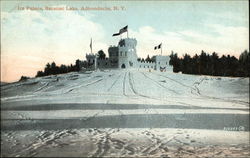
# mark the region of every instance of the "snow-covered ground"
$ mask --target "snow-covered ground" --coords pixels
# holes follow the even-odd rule
[[[103,71],[72,73],[36,78],[21,82],[1,85],[1,156],[111,156],[135,156],[139,157],[152,156],[163,156],[167,157],[188,156],[200,157],[209,156],[228,156],[232,157],[249,156],[249,78],[216,77],[180,74],[169,72],[153,72],[134,70],[107,70]]]

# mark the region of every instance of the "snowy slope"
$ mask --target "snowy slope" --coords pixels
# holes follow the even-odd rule
[[[1,85],[1,106],[2,144],[1,153],[6,156],[115,156],[162,156],[167,155],[178,156],[203,155],[204,151],[212,149],[220,155],[243,156],[250,153],[246,150],[249,146],[249,78],[212,77],[208,76],[190,75],[168,72],[153,72],[134,70],[108,70],[102,71],[86,72],[62,74],[30,79],[26,81]],[[208,152],[206,156],[212,156],[217,153]],[[221,145],[220,149],[215,147]],[[10,149],[15,148],[14,152]],[[235,150],[240,152],[231,152]]]
[[[1,102],[28,101],[38,101],[41,103],[63,103],[67,102],[72,103],[119,103],[124,104],[128,103],[147,104],[153,104],[193,106],[204,106],[208,107],[212,106],[221,107],[227,107],[248,108],[249,100],[248,96],[249,94],[249,78],[243,78],[215,77],[178,74],[167,72],[150,72],[133,70],[129,71],[107,70],[106,72],[102,71],[81,73],[73,73],[30,79],[28,81],[15,83],[1,86]]]

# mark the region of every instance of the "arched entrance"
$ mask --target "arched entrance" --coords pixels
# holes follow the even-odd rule
[[[123,64],[122,63],[121,68],[124,68],[122,69],[126,68],[125,64]]]

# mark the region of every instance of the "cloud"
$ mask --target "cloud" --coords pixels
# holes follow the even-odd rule
[[[221,35],[217,38],[215,39],[218,40],[214,42],[216,42],[224,47],[231,48],[231,51],[236,52],[238,52],[242,50],[243,49],[249,49],[249,28],[243,27],[227,27],[220,25],[211,25],[212,29],[214,29]]]
[[[240,11],[242,12],[228,11],[229,10],[222,12],[224,11],[217,13],[219,12],[206,12],[207,20],[212,20],[216,19],[226,21],[224,20],[229,21],[235,24],[241,23],[248,24],[249,14],[250,13],[246,10]]]
[[[92,21],[90,18],[94,16],[86,12],[84,15],[74,11],[43,11],[43,12],[24,10],[26,11],[5,12],[1,12],[2,16],[1,17],[2,30],[1,41],[2,46],[1,51],[2,69],[9,70],[11,71],[1,71],[1,80],[8,81],[13,81],[18,79],[21,75],[34,76],[39,69],[42,70],[47,62],[55,61],[58,64],[69,64],[75,62],[76,59],[84,59],[87,52],[90,52],[89,43],[90,45],[90,38],[93,37],[94,44],[93,51],[95,52],[101,49],[107,50],[108,46],[105,42],[106,33],[101,25]],[[28,69],[25,70],[20,69],[20,65]],[[36,70],[31,68],[32,66],[38,68]],[[14,60],[19,62],[11,62]]]
[[[245,27],[238,27],[226,26],[215,24],[208,24],[207,27],[215,32],[215,34],[203,33],[193,30],[186,30],[173,32],[165,31],[162,33],[157,31],[153,27],[149,26],[145,26],[141,27],[138,31],[132,30],[130,31],[132,36],[137,38],[138,44],[137,50],[139,55],[145,57],[149,54],[152,55],[160,54],[160,50],[154,50],[153,48],[160,43],[163,43],[163,54],[168,55],[170,54],[172,50],[180,55],[187,53],[193,55],[196,53],[199,54],[202,49],[210,53],[215,52],[219,53],[219,55],[226,54],[231,54],[237,56],[246,49],[249,49],[248,42],[249,44],[249,29]]]

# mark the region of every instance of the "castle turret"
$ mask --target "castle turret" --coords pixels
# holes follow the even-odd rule
[[[126,39],[121,39],[118,44],[118,59],[119,57],[118,66],[120,68],[133,68],[137,66],[137,56],[136,47],[137,43],[136,39],[128,38],[124,38]]]
[[[96,55],[92,54],[86,54],[86,58],[88,63],[88,67],[94,69],[96,69]]]

